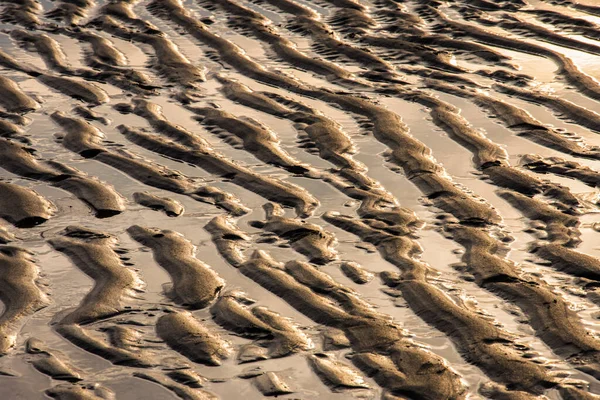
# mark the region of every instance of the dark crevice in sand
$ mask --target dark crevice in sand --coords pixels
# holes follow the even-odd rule
[[[546,24],[548,24],[558,28],[564,31],[564,33],[572,33],[579,34],[587,38],[598,40],[600,37],[600,26],[593,22],[583,18],[571,16],[566,13],[549,10],[535,9],[531,9],[529,10],[522,10],[522,12],[528,13],[536,16],[537,19]]]
[[[572,178],[580,181],[592,187],[600,187],[600,173],[591,168],[573,161],[569,161],[559,157],[554,157],[546,158],[533,154],[529,154],[522,157],[521,164],[526,168],[537,173],[544,174],[548,173]]]
[[[63,1],[58,1],[55,7],[47,12],[46,16],[51,19],[62,21],[66,24],[71,25],[77,25],[80,21],[88,16],[87,11],[95,5],[94,0],[79,0],[73,1],[65,0]]]
[[[40,2],[35,0],[25,0],[23,1],[3,1],[2,8],[0,15],[0,21],[7,23],[12,23],[29,27],[35,27],[40,23],[39,14],[42,10],[42,6]]]

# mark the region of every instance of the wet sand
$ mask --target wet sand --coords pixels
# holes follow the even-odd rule
[[[600,5],[591,0],[110,0],[0,0],[0,384],[0,398],[112,399],[347,398],[382,399],[600,399],[600,251],[597,247],[600,175]]]

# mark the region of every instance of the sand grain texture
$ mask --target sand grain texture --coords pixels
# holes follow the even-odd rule
[[[600,7],[594,0],[55,0],[0,0],[0,398],[113,399],[344,398],[455,400],[471,398],[580,400],[600,397],[600,342],[597,307],[600,303],[599,199],[600,177]]]

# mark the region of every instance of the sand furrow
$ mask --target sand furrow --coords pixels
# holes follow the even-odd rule
[[[329,102],[335,103],[349,111],[363,115],[370,119],[374,125],[374,133],[376,138],[395,151],[391,154],[402,163],[413,163],[417,165],[403,164],[406,173],[434,202],[437,206],[463,219],[468,219],[475,222],[497,222],[498,218],[494,211],[482,204],[462,195],[462,191],[441,175],[429,172],[439,172],[441,168],[433,165],[428,156],[429,151],[420,142],[405,134],[406,127],[397,115],[362,99],[317,89],[303,88],[287,77],[271,73],[251,60],[233,44],[207,31],[201,22],[194,19],[174,1],[152,6],[152,10],[163,17],[168,10],[170,16],[183,26],[195,37],[217,50],[225,61],[231,64],[238,70],[266,83],[274,84],[304,94],[308,94]],[[402,159],[408,152],[409,160]],[[460,208],[457,203],[462,203]]]
[[[293,13],[296,17],[288,24],[288,29],[298,32],[310,35],[315,43],[313,47],[316,51],[330,57],[340,55],[360,64],[366,68],[374,70],[375,75],[378,75],[385,79],[388,73],[394,74],[394,67],[387,61],[373,53],[370,49],[364,49],[345,41],[341,38],[325,23],[316,18],[311,12],[303,12],[298,14]],[[261,0],[283,10],[290,7],[291,0]],[[298,2],[294,5],[298,6]]]
[[[594,111],[578,105],[570,101],[551,94],[546,94],[538,91],[523,89],[515,87],[511,87],[504,85],[497,85],[495,90],[535,103],[542,104],[552,109],[563,118],[567,118],[577,124],[587,128],[596,132],[600,132],[600,115]]]
[[[62,318],[60,322],[61,325],[90,323],[102,319],[117,315],[126,311],[124,303],[125,299],[142,290],[143,285],[136,273],[124,266],[119,256],[113,249],[117,243],[116,238],[109,234],[71,225],[65,229],[63,235],[53,238],[48,241],[53,248],[67,255],[78,268],[95,281],[94,287],[85,297],[77,308]]]
[[[126,68],[121,68],[105,63],[94,54],[87,62],[94,69],[84,68],[73,68],[67,59],[58,42],[46,34],[33,34],[20,29],[11,30],[10,36],[23,48],[35,50],[41,57],[49,69],[61,74],[101,82],[107,82],[126,91],[141,94],[150,94],[153,88],[149,83],[148,78],[142,74]],[[85,89],[90,92],[96,91],[99,95],[104,91],[91,83],[81,82],[82,89],[74,92],[62,87],[66,81],[60,79],[65,77],[53,77],[49,75],[41,75],[38,79],[53,88],[75,98],[87,99],[94,105],[105,101],[93,100],[93,93],[86,93]],[[89,41],[96,45],[91,48],[101,51],[109,46],[100,41],[100,37],[87,34],[81,29],[61,29],[57,31],[84,41]],[[102,43],[103,47],[98,49]],[[100,73],[96,69],[102,70]]]
[[[311,262],[319,264],[325,264],[338,258],[338,254],[335,248],[337,240],[333,234],[324,230],[320,226],[295,219],[287,218],[283,215],[284,211],[281,207],[272,203],[269,203],[263,206],[266,214],[266,221],[253,221],[252,225],[274,234],[288,242],[294,250],[308,257]]]
[[[135,202],[143,206],[156,210],[161,210],[165,212],[168,216],[174,217],[179,216],[183,213],[184,209],[182,205],[177,201],[169,198],[161,197],[152,194],[147,192],[136,192],[132,195]]]
[[[215,321],[225,328],[253,341],[253,343],[243,346],[238,353],[237,358],[239,363],[244,363],[288,356],[292,354],[308,350],[313,347],[312,341],[292,323],[280,315],[271,311],[265,307],[251,306],[256,302],[241,291],[229,291],[221,295],[217,301],[211,308],[211,313]]]
[[[590,15],[596,15],[596,16],[600,15],[600,8],[596,6],[592,5],[583,4],[576,1],[566,0],[542,0],[549,3],[563,6],[575,9],[576,10],[581,11]]]
[[[573,161],[569,161],[559,157],[544,158],[534,154],[529,154],[522,157],[521,164],[526,168],[537,173],[543,174],[550,173],[558,175],[565,176],[576,179],[592,187],[596,187],[600,186],[600,173],[589,167]]]
[[[0,217],[17,227],[24,228],[29,228],[43,223],[50,219],[56,212],[56,207],[49,201],[33,190],[12,183],[0,182],[0,190],[3,194],[0,197]]]
[[[17,344],[17,337],[22,326],[27,319],[37,311],[49,305],[49,300],[36,281],[39,274],[38,267],[34,264],[33,255],[23,248],[3,245],[0,249],[0,300],[4,305],[4,309],[0,317],[0,355],[4,355]]]
[[[177,351],[192,361],[203,364],[214,366],[221,365],[223,359],[228,358],[231,352],[231,345],[209,330],[189,313],[185,312],[177,312],[163,315],[157,322],[156,327],[158,336],[165,341],[168,346]]]
[[[368,385],[358,371],[350,367],[328,355],[323,353],[319,353],[308,356],[309,361],[313,369],[321,378],[324,382],[335,390],[340,391],[338,390],[361,388],[368,388]]]
[[[198,121],[207,126],[219,128],[216,133],[234,146],[239,145],[265,163],[279,166],[291,172],[300,174],[308,172],[308,168],[302,166],[300,162],[292,157],[280,147],[280,141],[277,134],[264,125],[255,120],[247,118],[242,119],[217,108],[203,107],[188,107],[189,110],[198,115]]]
[[[367,117],[373,125],[372,131],[375,138],[391,150],[391,160],[402,168],[410,181],[421,190],[423,194],[429,198],[435,206],[453,215],[463,222],[477,224],[495,224],[500,222],[500,216],[490,205],[478,201],[471,195],[454,184],[446,174],[442,166],[434,160],[428,147],[408,133],[408,128],[398,115],[384,108],[360,98],[341,94],[323,93],[319,98],[339,105],[346,110]]]
[[[89,352],[104,358],[117,365],[125,365],[137,367],[149,367],[155,365],[146,353],[138,351],[134,352],[111,345],[104,340],[96,338],[91,330],[81,325],[87,325],[130,311],[132,306],[126,305],[126,301],[137,293],[143,290],[143,284],[135,272],[125,267],[119,256],[114,250],[116,239],[108,234],[80,227],[72,226],[65,229],[63,235],[49,240],[49,244],[56,250],[61,252],[68,256],[79,269],[95,281],[94,286],[75,309],[69,311],[56,322],[55,330],[67,340]]]
[[[311,57],[298,51],[294,43],[278,34],[276,29],[269,20],[260,14],[235,2],[228,0],[218,2],[218,6],[222,8],[233,16],[229,17],[230,25],[234,28],[243,29],[248,31],[262,41],[270,44],[274,52],[283,59],[300,68],[315,72],[320,75],[331,76],[337,78],[342,82],[347,82],[351,84],[356,84],[351,73],[333,63],[326,60]]]
[[[538,25],[527,22],[520,18],[512,16],[503,21],[499,21],[498,25],[505,29],[510,30],[516,33],[529,33],[534,35],[534,37],[540,40],[566,48],[577,50],[596,55],[600,55],[600,46],[595,44],[581,41],[562,35]],[[487,24],[492,24],[495,22],[489,19],[486,19],[480,22]]]
[[[430,9],[442,23],[450,28],[460,31],[472,38],[483,43],[520,52],[531,54],[547,58],[556,63],[559,68],[558,73],[562,75],[583,94],[594,99],[600,99],[600,85],[596,79],[582,71],[570,58],[558,52],[554,51],[542,46],[502,36],[471,24],[467,24],[451,19],[441,11],[432,8]]]
[[[383,387],[393,392],[404,393],[427,399],[444,398],[464,398],[464,388],[458,376],[448,368],[444,360],[424,349],[408,339],[407,333],[383,315],[371,312],[366,316],[350,304],[350,310],[345,310],[331,299],[315,292],[289,275],[281,265],[262,251],[255,252],[249,260],[238,251],[244,240],[233,238],[242,238],[244,233],[232,224],[213,220],[207,227],[215,243],[226,259],[240,260],[233,266],[262,286],[280,296],[292,306],[319,323],[342,330],[348,337],[355,352],[352,361],[367,374],[373,377]],[[377,359],[376,363],[365,363],[364,360]],[[425,364],[431,367],[422,369]],[[436,378],[430,378],[433,373]]]
[[[198,88],[199,83],[206,81],[205,68],[194,64],[184,55],[180,51],[177,45],[164,35],[158,35],[156,29],[150,26],[143,31],[133,30],[118,22],[121,20],[138,25],[143,24],[142,20],[138,19],[136,15],[132,12],[126,17],[121,14],[115,15],[104,8],[102,13],[101,13],[86,25],[97,28],[101,28],[115,35],[127,40],[134,40],[138,42],[150,45],[154,51],[154,55],[151,65],[163,78],[170,82],[178,84],[188,88]],[[112,3],[113,6],[124,3]]]
[[[534,15],[542,22],[559,28],[566,33],[576,33],[588,38],[596,40],[600,38],[600,27],[593,22],[583,18],[571,16],[567,13],[549,10],[532,9],[530,10],[523,10],[523,11]]]
[[[80,118],[73,118],[59,112],[54,112],[51,116],[53,120],[65,130],[66,134],[62,140],[63,146],[85,158],[91,159],[111,166],[137,180],[147,185],[175,193],[185,194],[199,201],[209,202],[231,212],[235,215],[243,215],[249,211],[238,199],[216,187],[206,185],[198,185],[191,179],[179,172],[137,156],[125,150],[111,151],[105,148],[102,143],[104,134],[94,126]]]
[[[22,91],[16,83],[7,77],[2,76],[0,79],[0,90],[2,90],[3,95],[0,99],[0,104],[8,113],[22,113],[37,110],[40,106],[36,101]]]
[[[170,274],[173,285],[173,296],[176,302],[192,309],[204,308],[212,302],[223,288],[225,283],[214,270],[194,256],[196,250],[194,246],[177,232],[152,228],[146,228],[135,225],[127,229],[131,237],[139,243],[152,249],[155,260]]]
[[[143,398],[213,399],[234,397],[432,399],[597,399],[600,352],[595,306],[600,304],[600,255],[595,247],[600,127],[596,103],[600,96],[596,58],[600,53],[599,7],[591,0],[109,0],[0,0],[0,90],[0,219],[0,325],[0,398],[114,399]]]
[[[103,386],[96,384],[83,383],[85,384],[60,384],[52,387],[44,392],[49,397],[60,400],[111,400],[115,399],[115,393]]]
[[[40,11],[42,11],[42,5],[37,0],[26,0],[24,1],[2,1],[2,9],[0,13],[0,21],[7,23],[12,23],[22,25],[28,27],[33,27],[38,26],[40,22],[39,15]]]
[[[76,79],[42,71],[42,70],[27,64],[20,62],[10,55],[0,49],[0,64],[7,68],[13,69],[25,73],[29,75],[48,87],[58,92],[62,93],[75,99],[84,101],[92,105],[97,105],[105,103],[109,101],[109,96],[103,89],[93,84],[80,79]]]
[[[462,88],[434,81],[429,79],[426,86],[445,92],[472,100],[477,105],[488,112],[491,117],[498,119],[508,128],[516,132],[516,134],[546,147],[576,156],[596,159],[600,158],[600,152],[598,148],[590,145],[573,133],[567,133],[559,132],[536,119],[527,111],[484,92]],[[510,86],[510,90],[516,89]]]
[[[216,400],[218,397],[211,393],[200,389],[192,389],[173,381],[171,381],[162,376],[153,373],[143,372],[135,372],[134,376],[138,378],[150,381],[164,387],[175,394],[179,398],[186,400]]]
[[[599,357],[600,343],[584,326],[576,313],[572,311],[566,301],[552,291],[546,283],[531,276],[520,274],[517,266],[497,254],[502,251],[503,246],[500,241],[494,239],[477,229],[455,225],[446,228],[455,240],[467,249],[462,258],[466,265],[467,270],[473,274],[477,283],[483,287],[518,305],[528,317],[529,322],[539,335],[559,356],[564,357],[577,368],[593,376],[599,376],[600,370]]]
[[[483,175],[499,187],[510,189],[527,196],[531,196],[540,193],[556,200],[565,207],[570,206],[579,206],[580,202],[567,187],[549,182],[543,182],[515,168],[508,163],[506,151],[499,145],[489,140],[482,132],[475,129],[459,114],[457,109],[450,104],[425,94],[409,94],[413,99],[430,108],[433,122],[442,128],[455,140],[470,150],[474,155],[474,164],[481,171]],[[546,207],[544,203],[535,199],[530,199],[530,205],[537,208]],[[437,84],[432,86],[438,88]]]
[[[424,187],[427,188],[425,189],[431,192],[429,193],[426,192],[426,194],[437,194],[436,187],[436,185],[440,185],[439,184],[436,180],[437,175],[431,174],[429,174],[431,175],[424,178],[420,176],[419,177],[421,180],[422,185],[428,185]],[[394,139],[396,139],[397,135],[398,134],[393,135],[384,129],[387,127],[384,125],[380,124],[380,127],[384,128],[383,132],[379,131],[380,134],[383,133],[379,139],[383,142],[389,145],[391,144],[389,143],[394,143]],[[452,202],[444,201],[446,202],[439,202],[438,200],[438,204],[440,203],[444,205],[445,207],[450,209],[454,209],[455,214],[458,214],[458,209],[453,206]],[[377,117],[382,114],[389,119],[389,114],[386,115],[385,112],[379,112],[378,116],[375,111],[370,113],[372,115],[377,115]],[[403,128],[404,127],[400,124],[397,123],[393,124],[387,124],[390,125],[395,126]],[[470,219],[475,222],[480,220],[480,218],[475,218],[477,219]],[[360,112],[364,115],[366,114],[364,110],[360,109],[362,110],[358,112]],[[349,108],[353,107],[354,105],[355,104],[351,104]],[[372,107],[369,111],[373,110],[376,107]],[[375,129],[379,128],[378,127],[376,123],[375,125]],[[447,191],[447,190],[444,190],[444,196]],[[392,122],[396,122],[393,120],[392,118]],[[387,133],[390,136],[386,136]],[[437,199],[437,196],[433,197]],[[375,133],[377,134],[377,129]],[[322,96],[320,97],[324,97],[326,96]],[[446,189],[446,187],[443,188]],[[463,211],[462,208],[461,211]],[[338,103],[339,105],[339,100]]]
[[[523,345],[516,343],[510,334],[477,315],[453,302],[449,297],[429,282],[428,276],[433,272],[428,265],[414,258],[419,253],[419,249],[414,241],[405,236],[396,236],[374,229],[363,223],[350,217],[332,213],[328,213],[323,216],[327,221],[343,229],[353,233],[363,240],[373,243],[377,247],[384,259],[400,269],[400,274],[389,273],[384,278],[386,284],[401,291],[405,300],[419,316],[448,335],[460,350],[464,357],[484,370],[490,378],[507,385],[511,388],[534,392],[539,391],[552,380],[540,366],[534,363],[524,362],[521,353],[524,349]],[[505,371],[515,372],[510,374]]]
[[[109,217],[120,213],[125,210],[124,200],[121,195],[117,193],[113,187],[96,179],[92,178],[77,170],[56,161],[39,160],[32,155],[34,149],[0,138],[0,167],[17,175],[28,178],[40,180],[72,193],[92,207],[97,217]]]
[[[47,375],[56,380],[63,380],[71,382],[77,382],[82,380],[82,372],[72,365],[61,353],[51,349],[41,340],[34,338],[29,338],[26,343],[26,352],[32,355],[31,363],[37,370]]]
[[[226,158],[212,149],[201,150],[195,149],[190,149],[175,142],[163,139],[155,135],[151,135],[122,125],[119,130],[130,141],[155,152],[193,164],[209,172],[228,179],[235,184],[253,191],[269,200],[274,201],[287,206],[294,207],[300,216],[309,216],[319,204],[317,200],[303,188],[281,180],[258,174],[241,165]],[[171,125],[172,130],[164,134],[185,138],[189,138],[191,134],[183,129]],[[166,130],[161,130],[162,134]]]
[[[82,0],[72,1],[66,0],[64,1],[59,1],[57,5],[46,13],[46,17],[57,20],[61,20],[67,24],[73,25],[77,25],[80,21],[88,16],[87,11],[96,4],[93,0]]]
[[[146,73],[134,68],[128,67],[128,61],[123,53],[109,40],[92,32],[93,31],[79,27],[59,27],[51,31],[54,33],[58,33],[75,39],[90,46],[90,51],[84,48],[84,61],[91,69],[85,68],[69,69],[66,73],[76,76],[80,76],[84,78],[104,83],[109,83],[125,91],[141,95],[147,95],[156,94],[156,90],[159,86],[154,85],[150,76]]]
[[[525,216],[531,220],[538,221],[545,224],[544,229],[547,232],[549,241],[561,244],[570,247],[575,247],[579,242],[580,233],[578,229],[580,222],[576,215],[571,215],[575,213],[564,212],[550,205],[541,202],[534,198],[529,197],[522,194],[503,190],[498,194],[514,207],[522,212]]]
[[[325,178],[329,183],[341,192],[350,197],[361,201],[361,205],[357,211],[361,217],[369,218],[374,217],[390,224],[399,224],[403,222],[417,222],[412,211],[400,208],[397,200],[376,181],[367,175],[365,165],[355,160],[352,156],[356,151],[356,147],[351,137],[341,129],[337,123],[316,110],[304,104],[271,92],[254,92],[244,85],[222,77],[217,77],[223,85],[222,90],[227,98],[237,101],[246,106],[293,121],[297,130],[301,132],[300,137],[300,143],[307,146],[313,145],[317,147],[320,157],[341,168],[339,174],[342,179],[336,179],[332,176]],[[345,181],[349,182],[352,186],[347,185]]]

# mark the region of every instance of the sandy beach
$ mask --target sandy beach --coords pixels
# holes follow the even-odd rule
[[[600,400],[600,117],[600,2],[589,0],[0,0],[0,399],[110,400],[115,399],[375,399],[394,400],[493,399]]]

